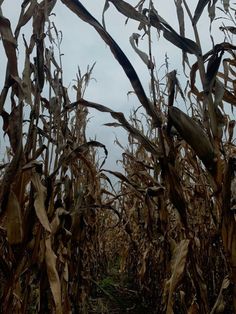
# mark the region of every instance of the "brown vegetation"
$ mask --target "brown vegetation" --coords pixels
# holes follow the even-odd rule
[[[150,72],[151,100],[146,94],[134,68],[124,53],[102,25],[76,0],[61,1],[80,18],[95,28],[125,72],[146,114],[142,121],[137,109],[128,121],[122,113],[84,99],[84,90],[89,82],[93,66],[83,75],[79,72],[74,86],[75,96],[70,101],[63,79],[61,59],[55,59],[53,47],[58,49],[60,57],[61,34],[49,18],[57,0],[24,0],[16,29],[13,34],[10,21],[0,13],[0,34],[8,62],[4,84],[0,97],[0,113],[3,120],[3,131],[10,141],[6,153],[7,159],[0,166],[0,313],[144,313],[234,313],[236,309],[236,185],[235,173],[236,169],[233,110],[236,102],[235,81],[235,47],[227,38],[236,33],[234,4],[230,7],[230,0],[218,5],[230,22],[220,28],[226,35],[226,40],[213,46],[210,51],[203,54],[198,31],[198,23],[203,12],[208,9],[211,21],[215,18],[216,1],[199,0],[193,13],[188,6],[188,1],[175,0],[180,29],[179,34],[156,11],[151,1],[140,0],[136,8],[121,0],[105,0],[104,15],[111,3],[122,15],[140,22],[139,30],[149,42],[149,52],[138,50],[138,37],[134,35],[130,39],[132,46],[147,66]],[[124,172],[104,170],[103,166],[108,153],[104,143],[86,140],[86,130],[88,107],[111,115],[117,121],[106,125],[123,127],[129,133],[129,146],[123,150],[122,161]],[[190,82],[184,93],[181,89],[176,71],[167,72],[165,87],[159,84],[152,52],[152,34],[155,30],[178,49],[182,50],[184,70],[189,65],[188,54],[196,58],[189,71]],[[21,29],[32,20],[33,24],[32,35],[28,43],[24,37],[25,56],[23,73],[19,73],[16,49]],[[185,38],[184,13],[190,19],[196,40]],[[174,105],[177,94],[187,102],[187,113]],[[119,189],[115,189],[109,178],[112,174],[119,182]],[[232,108],[232,115],[226,113],[225,106]],[[199,73],[202,88],[195,79]],[[102,161],[98,158],[99,150],[104,157]]]

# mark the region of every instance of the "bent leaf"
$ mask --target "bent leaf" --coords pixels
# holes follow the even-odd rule
[[[128,3],[124,1],[118,0],[108,0],[108,1],[113,3],[117,10],[128,18],[129,18],[142,22],[148,22],[145,16],[136,10],[135,9],[133,6]]]
[[[122,67],[124,71],[129,79],[132,86],[140,102],[143,106],[148,114],[153,118],[153,124],[156,126],[161,126],[161,120],[156,111],[154,106],[148,99],[142,85],[136,72],[130,61],[124,53],[119,46],[110,35],[102,26],[86,9],[79,1],[66,0],[62,0],[62,2],[80,18],[94,27],[106,44],[110,47],[111,51],[115,57]]]
[[[52,249],[51,242],[51,237],[49,236],[45,241],[46,252],[45,253],[45,260],[47,268],[47,273],[50,286],[55,304],[56,310],[56,314],[62,314],[61,293],[61,285],[58,273],[56,267],[56,261],[57,257]]]
[[[0,32],[3,43],[3,44],[8,60],[9,74],[13,76],[13,77],[17,77],[18,75],[17,63],[16,50],[17,45],[11,29],[11,25],[9,20],[0,14]]]
[[[37,7],[37,2],[36,0],[32,0],[27,10],[25,11],[27,5],[28,4],[24,3],[20,6],[22,7],[21,12],[16,29],[15,30],[15,37],[17,38],[19,34],[21,27],[22,27],[29,22],[29,21],[32,17],[34,13],[35,9],[36,5]]]
[[[152,142],[143,134],[137,129],[132,126],[126,119],[123,113],[121,112],[116,112],[103,105],[92,102],[87,101],[83,99],[80,99],[80,100],[70,105],[66,108],[70,109],[79,104],[85,106],[93,108],[98,110],[102,112],[105,112],[110,113],[113,118],[119,121],[119,122],[123,127],[126,130],[133,136],[141,142],[142,144],[146,149],[148,151],[154,154],[155,155],[160,155],[160,152]]]
[[[165,298],[168,294],[167,309],[166,313],[168,314],[172,314],[174,313],[173,308],[174,301],[173,300],[173,295],[183,276],[187,259],[189,244],[190,240],[186,239],[184,239],[178,243],[174,251],[171,263],[171,275],[170,279],[166,282],[164,293]]]
[[[36,214],[40,222],[45,229],[49,232],[51,232],[51,229],[47,215],[45,207],[46,189],[41,182],[38,172],[37,174],[36,172],[32,174],[31,180],[33,184],[35,189],[34,204]]]
[[[147,66],[149,69],[153,69],[154,67],[154,65],[151,60],[150,61],[148,55],[144,52],[137,48],[138,39],[140,36],[139,34],[135,33],[133,33],[131,37],[130,35],[129,41],[130,39],[130,43],[135,52],[137,53],[142,60]]]
[[[155,12],[152,10],[150,14],[150,19],[151,25],[159,30],[162,30],[164,38],[165,38],[177,47],[188,53],[197,55],[197,57],[200,53],[200,49],[198,45],[193,41],[192,40],[185,37],[180,36],[164,19]]]

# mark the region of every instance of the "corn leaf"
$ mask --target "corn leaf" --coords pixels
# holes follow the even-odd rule
[[[196,24],[197,24],[197,23],[203,12],[205,7],[210,1],[211,0],[199,0],[196,8],[194,14],[193,19],[193,23]]]
[[[45,229],[46,230],[51,233],[51,229],[46,211],[45,205],[46,193],[46,189],[41,182],[39,174],[35,172],[35,173],[32,174],[31,180],[33,184],[35,189],[34,204],[36,214],[40,222]]]
[[[173,299],[173,295],[176,289],[180,283],[183,276],[187,260],[188,251],[190,240],[186,239],[182,240],[176,245],[171,262],[171,275],[170,279],[166,282],[165,287],[164,297],[167,297],[167,308],[166,313],[168,314],[172,314],[174,313],[173,308],[174,303]]]
[[[11,24],[9,20],[2,15],[0,13],[0,32],[3,43],[3,44],[8,61],[9,75],[13,76],[14,77],[18,77],[17,59],[16,55],[16,51],[17,45],[11,29]]]
[[[225,308],[225,304],[226,300],[224,300],[224,296],[223,294],[224,290],[225,290],[229,287],[230,283],[228,276],[226,276],[223,280],[220,290],[219,294],[215,303],[210,313],[211,314],[223,312],[224,308]]]
[[[56,263],[57,257],[52,249],[51,238],[49,235],[45,240],[45,245],[46,249],[45,256],[45,260],[47,268],[47,273],[50,286],[55,304],[56,310],[56,314],[62,314],[61,293],[61,287],[60,280],[56,267]]]
[[[6,210],[7,220],[7,232],[8,242],[12,245],[18,244],[22,242],[23,238],[23,232],[22,217],[20,205],[18,200],[14,192],[10,191]]]
[[[161,120],[156,111],[153,105],[149,101],[146,95],[142,85],[136,72],[129,60],[121,49],[111,36],[106,31],[102,26],[85,8],[78,0],[61,0],[65,5],[83,20],[88,23],[95,28],[95,29],[110,48],[113,54],[122,67],[130,81],[131,84],[140,102],[143,106],[147,112],[153,119],[153,123],[156,127],[161,125]]]
[[[149,69],[154,68],[154,66],[151,60],[150,61],[148,55],[144,52],[137,48],[138,44],[138,40],[140,36],[139,34],[135,33],[133,33],[129,40],[130,40],[130,43],[135,52],[138,54],[141,59],[146,65]]]
[[[119,122],[123,127],[125,129],[133,136],[140,141],[145,148],[150,152],[151,152],[156,155],[160,155],[160,152],[150,140],[143,134],[137,129],[132,126],[126,119],[123,113],[119,112],[116,112],[100,104],[99,104],[92,102],[87,101],[83,99],[80,99],[80,100],[76,102],[71,104],[67,107],[68,109],[78,105],[78,104],[96,109],[99,111],[104,112],[110,113],[111,116],[115,119],[119,121]]]
[[[128,18],[130,18],[138,21],[147,23],[148,22],[146,17],[134,8],[133,6],[126,2],[122,0],[108,0],[108,1],[113,3],[113,4],[120,13],[121,13]]]
[[[193,41],[190,39],[180,36],[165,20],[154,11],[152,10],[150,14],[150,19],[151,25],[159,30],[162,30],[164,38],[165,38],[177,47],[188,53],[197,55],[197,57],[200,53],[200,49],[198,45]]]

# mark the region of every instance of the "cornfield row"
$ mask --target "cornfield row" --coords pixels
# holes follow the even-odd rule
[[[119,307],[111,309],[103,296],[114,301],[114,297],[104,284],[104,280],[115,270],[121,285],[112,287],[121,293],[122,281],[130,281],[124,293],[135,294],[129,312],[136,313],[232,313],[236,312],[236,160],[234,107],[236,103],[235,81],[236,48],[230,38],[236,33],[234,4],[229,1],[213,1],[199,0],[193,11],[186,0],[174,0],[179,24],[179,33],[159,15],[152,1],[141,0],[135,7],[122,0],[106,0],[103,12],[103,25],[98,22],[78,0],[62,0],[63,4],[82,20],[91,25],[109,47],[128,78],[145,114],[136,109],[128,120],[123,113],[114,111],[103,105],[84,99],[84,92],[90,80],[93,66],[83,75],[79,69],[73,89],[75,94],[71,97],[63,82],[61,51],[62,34],[50,19],[57,0],[24,0],[21,5],[21,13],[14,33],[9,20],[0,9],[0,35],[7,59],[5,82],[0,95],[0,112],[3,122],[3,131],[9,143],[0,171],[0,313],[118,313]],[[133,66],[122,50],[106,30],[104,20],[111,3],[121,15],[139,22],[138,31],[150,45],[147,53],[138,48],[139,36],[135,33],[130,39],[131,45],[148,68],[150,75],[150,99],[147,95]],[[123,172],[103,169],[108,153],[105,143],[85,139],[89,107],[108,114],[115,120],[106,127],[122,127],[128,132],[128,146],[123,148],[122,161]],[[181,88],[176,70],[166,73],[164,86],[160,83],[155,65],[152,34],[156,32],[170,42],[176,50],[181,48],[184,70],[189,74],[189,83],[184,92]],[[217,4],[228,20],[228,25],[222,24],[220,31],[225,32],[225,42],[214,44],[210,51],[204,52],[200,40],[198,25],[202,15],[207,9],[211,24],[216,17]],[[17,48],[22,29],[32,21],[32,37],[28,40],[23,36],[25,55],[23,71],[20,75]],[[195,40],[185,36],[185,18],[190,20]],[[177,96],[187,104],[187,111],[175,105]],[[119,182],[119,189],[112,186],[111,175]],[[129,310],[120,304],[120,314]],[[59,51],[59,58],[55,58],[55,50]],[[190,66],[189,55],[194,63]]]

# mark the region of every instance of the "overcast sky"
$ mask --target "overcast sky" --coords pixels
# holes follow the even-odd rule
[[[91,26],[81,20],[63,4],[58,0],[53,12],[56,16],[52,18],[56,25],[58,30],[63,31],[62,51],[63,55],[64,85],[72,90],[71,86],[76,75],[77,67],[80,66],[82,72],[86,71],[87,66],[97,62],[93,72],[94,79],[90,83],[85,96],[86,99],[100,103],[117,111],[122,111],[128,116],[131,109],[136,108],[140,105],[135,95],[127,97],[127,93],[133,89],[121,67],[113,56],[110,50],[97,33]],[[148,96],[149,74],[146,66],[139,58],[130,45],[129,38],[133,32],[138,32],[138,27],[139,23],[135,21],[130,21],[125,25],[125,17],[115,10],[114,6],[111,4],[109,9],[105,14],[107,30],[120,46],[132,63],[136,70],[145,89]],[[115,169],[115,160],[121,158],[119,149],[114,147],[113,143],[115,138],[116,133],[119,137],[121,142],[126,143],[126,136],[124,131],[103,126],[101,126],[105,123],[113,121],[110,115],[94,111],[91,111],[92,118],[89,124],[88,131],[88,137],[94,138],[96,136],[98,140],[107,145],[111,156],[106,167]],[[154,56],[157,64],[157,68],[164,63],[165,54],[168,54],[170,66],[169,70],[177,69],[178,73],[182,73],[181,56],[181,51],[162,38],[158,42],[156,34],[153,36],[154,50]],[[159,14],[167,21],[178,31],[178,25],[175,7],[174,0],[157,0],[153,3],[157,9]],[[19,14],[21,1],[14,1],[14,7],[11,0],[5,0],[2,8],[4,16],[10,19],[14,31]],[[199,22],[204,51],[205,52],[211,48],[211,43],[208,30],[209,28],[209,21],[206,13]],[[84,0],[81,1],[91,14],[101,22],[103,6],[105,1]],[[0,69],[1,73],[5,73],[5,65],[3,61],[6,57],[1,46],[0,49],[1,58]],[[217,26],[213,27],[218,42],[223,41],[223,35],[218,29],[219,21]],[[31,22],[22,29],[21,33],[30,36],[31,32]],[[192,31],[188,23],[185,36],[193,38]],[[189,0],[188,3],[191,9],[194,11],[197,1],[193,0]],[[147,51],[147,43],[146,40],[140,43],[140,48]],[[3,87],[4,75],[0,75],[0,83]],[[184,77],[180,75],[181,82],[185,88]],[[137,4],[138,1],[129,0],[128,3]],[[1,147],[3,143],[1,139]]]

